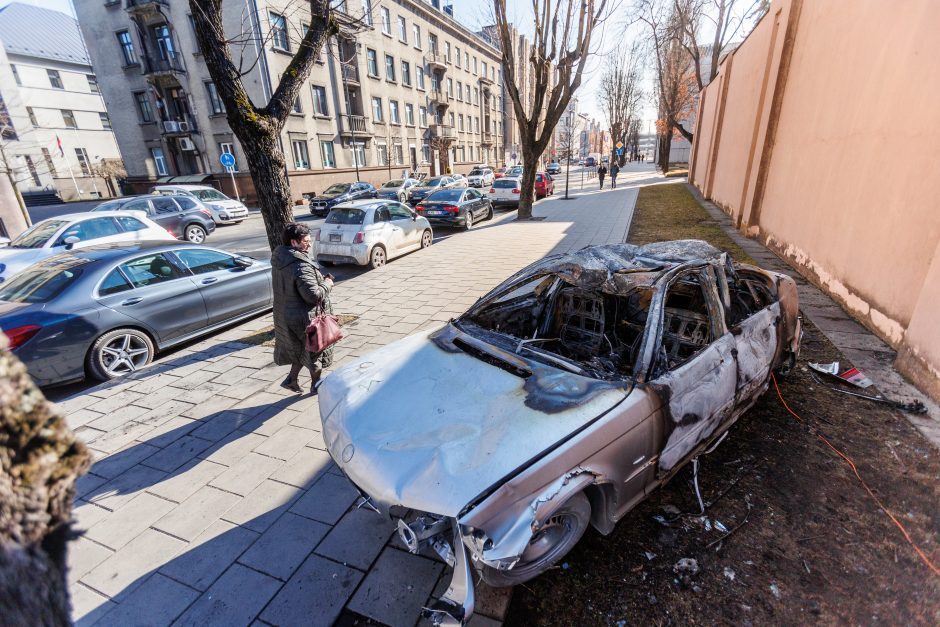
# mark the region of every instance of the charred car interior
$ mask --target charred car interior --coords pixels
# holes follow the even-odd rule
[[[525,582],[550,568],[575,545],[589,524],[605,534],[646,495],[719,439],[767,387],[772,369],[787,370],[799,351],[800,325],[795,284],[789,277],[732,261],[728,255],[701,241],[688,240],[637,246],[625,244],[588,247],[576,252],[546,257],[509,278],[461,316],[437,330],[400,340],[332,373],[320,386],[320,410],[324,436],[331,456],[373,509],[396,520],[402,541],[412,551],[432,550],[455,569],[451,586],[430,613],[436,623],[460,624],[472,616],[474,569],[492,586],[508,586]]]

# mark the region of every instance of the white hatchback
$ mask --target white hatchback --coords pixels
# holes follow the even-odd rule
[[[317,261],[329,265],[336,263],[351,263],[376,268],[384,265],[388,260],[415,250],[429,247],[433,240],[433,232],[429,221],[401,203],[387,200],[359,200],[340,204],[332,208],[321,227],[312,233]]]
[[[506,177],[494,180],[487,195],[494,207],[499,207],[508,206],[517,207],[520,201],[521,189],[521,179]]]

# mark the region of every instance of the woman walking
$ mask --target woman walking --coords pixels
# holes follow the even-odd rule
[[[616,188],[617,178],[620,168],[618,163],[615,160],[610,167],[611,186],[612,190]]]
[[[604,183],[604,179],[608,171],[607,167],[602,163],[597,169],[597,173],[599,180],[600,189],[603,189]]]
[[[303,392],[298,383],[298,375],[304,366],[310,371],[312,394],[323,370],[332,363],[333,348],[329,347],[320,353],[312,353],[306,350],[306,328],[313,317],[322,312],[333,314],[329,297],[333,284],[333,277],[329,274],[324,277],[310,258],[311,240],[309,228],[303,224],[291,223],[286,225],[282,237],[282,244],[276,247],[272,256],[273,312],[275,332],[274,364],[279,365],[291,365],[291,370],[280,386],[297,393]]]

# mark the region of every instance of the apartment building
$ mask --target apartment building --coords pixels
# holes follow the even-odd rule
[[[121,157],[97,78],[85,48],[77,21],[64,13],[21,3],[12,3],[0,9],[0,123],[2,127],[2,169],[11,171],[16,187],[29,205],[43,201],[72,200],[110,197],[117,192],[113,177],[99,175],[104,171],[118,171]]]
[[[340,7],[366,26],[352,37],[335,39],[323,50],[286,123],[281,138],[293,195],[299,200],[303,194],[319,192],[333,183],[358,179],[377,184],[411,170],[432,174],[468,170],[472,164],[502,162],[503,106],[498,50],[454,20],[450,11],[420,0],[401,0],[377,2],[351,0]],[[242,150],[227,123],[224,108],[198,50],[188,3],[184,0],[90,0],[75,7],[93,58],[99,65],[100,85],[110,108],[132,184],[142,191],[157,181],[211,181],[229,193],[228,175],[218,160],[222,152],[234,153],[240,191],[251,200],[252,191]],[[245,67],[244,83],[254,103],[266,103],[305,33],[309,15],[305,4],[288,0],[247,0],[247,4],[223,3],[226,34],[233,40],[232,56]]]

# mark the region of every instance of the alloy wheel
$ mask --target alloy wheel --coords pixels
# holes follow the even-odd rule
[[[426,230],[422,235],[421,246],[423,248],[429,247],[432,243],[432,236],[431,232]]]
[[[123,334],[117,336],[100,348],[102,366],[107,374],[112,377],[122,376],[136,371],[150,362],[150,348],[140,337],[130,334]]]
[[[206,232],[201,226],[195,225],[190,225],[186,230],[185,235],[185,239],[190,242],[196,244],[200,244],[206,239]]]

